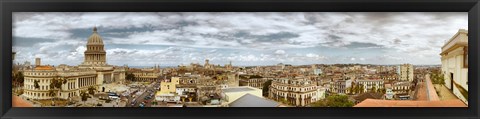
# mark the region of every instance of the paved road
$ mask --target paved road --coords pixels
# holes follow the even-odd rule
[[[128,102],[126,107],[133,107],[138,107],[140,103],[144,101],[144,98],[150,94],[151,93],[155,93],[155,91],[154,87],[153,86],[157,83],[154,83],[145,88],[141,88],[140,90],[144,90],[144,92],[140,95],[135,97],[136,101],[135,99],[136,104],[133,106],[131,104],[131,103],[134,98],[131,96],[129,97]],[[145,106],[147,107],[151,106],[150,102],[155,98],[153,96],[152,99],[147,100],[149,103]],[[153,90],[154,92],[146,92],[149,90]]]
[[[416,91],[415,96],[415,100],[423,101],[427,101],[428,100],[427,93],[427,88],[425,80],[426,81],[425,79],[424,81],[420,82],[418,82]],[[427,79],[427,75],[428,75],[427,73],[426,77]]]

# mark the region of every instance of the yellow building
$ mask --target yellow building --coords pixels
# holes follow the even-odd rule
[[[132,74],[136,77],[135,78],[134,80],[139,81],[155,81],[157,80],[159,75],[160,75],[160,70],[155,68],[153,69],[132,69],[128,70],[133,73]]]
[[[169,80],[164,80],[160,82],[160,91],[157,91],[155,95],[155,99],[158,101],[178,101],[180,100],[180,96],[176,93],[176,85],[180,84],[179,83],[180,77],[173,77]]]
[[[442,64],[442,72],[444,76],[445,80],[445,84],[447,88],[451,90],[459,99],[468,104],[468,99],[466,99],[468,92],[468,31],[464,29],[460,29],[452,38],[448,40],[442,48],[441,58]]]
[[[161,87],[160,90],[161,93],[175,93],[176,91],[176,87],[174,87],[178,84],[179,84],[180,77],[172,77],[170,81],[167,80],[166,82],[165,80],[160,83],[161,86],[159,87]]]

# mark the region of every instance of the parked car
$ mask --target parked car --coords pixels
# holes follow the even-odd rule
[[[134,101],[133,101],[131,102],[131,106],[133,106],[137,103]]]
[[[145,107],[146,105],[147,104],[143,102],[139,104],[139,107]]]
[[[109,96],[110,99],[115,99],[113,100],[118,99],[121,97],[117,96]]]

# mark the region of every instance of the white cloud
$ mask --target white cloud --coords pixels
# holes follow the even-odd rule
[[[201,48],[221,48],[227,50],[235,49],[248,50],[257,52],[264,51],[275,51],[270,55],[258,56],[258,54],[253,54],[256,58],[245,56],[236,57],[246,61],[272,61],[268,58],[273,58],[277,61],[284,61],[288,60],[295,61],[304,58],[309,58],[313,61],[337,54],[333,52],[320,55],[316,52],[302,56],[293,57],[292,53],[300,53],[289,49],[313,48],[320,47],[338,48],[338,52],[347,52],[342,50],[347,49],[356,43],[374,44],[374,46],[359,46],[357,50],[386,49],[396,57],[386,57],[364,56],[355,60],[376,63],[382,59],[400,62],[422,63],[439,62],[440,47],[461,28],[468,29],[467,13],[375,13],[304,13],[300,12],[290,13],[177,13],[137,13],[131,12],[99,13],[77,12],[73,13],[65,12],[57,13],[15,12],[13,16],[13,38],[31,38],[27,42],[40,42],[34,39],[48,39],[54,41],[37,43],[31,48],[23,49],[18,46],[13,47],[25,55],[19,54],[19,59],[28,59],[33,56],[44,57],[63,57],[69,60],[81,61],[83,52],[80,46],[84,46],[87,36],[79,36],[78,30],[90,29],[96,25],[100,27],[99,31],[107,45],[164,45],[180,47]],[[126,48],[116,49],[118,54],[114,54],[108,59],[114,62],[128,61],[121,59],[125,56],[139,55],[147,59],[149,64],[156,60],[145,56],[151,53],[163,60],[174,63],[174,60],[185,62],[201,60],[206,57],[224,58],[213,53],[203,56],[197,53],[191,56],[184,56],[185,54],[173,51],[145,50]],[[415,57],[415,61],[408,59],[398,60],[405,57]],[[60,49],[67,45],[73,47],[66,49]],[[352,56],[354,53],[345,53]],[[54,48],[57,52],[50,51]],[[304,50],[299,54],[305,54]],[[137,58],[134,62],[142,59]],[[66,52],[66,55],[60,54]]]
[[[284,50],[276,50],[274,53],[277,55],[282,55],[286,53]]]

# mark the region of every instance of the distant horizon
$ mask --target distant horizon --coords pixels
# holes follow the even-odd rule
[[[12,20],[13,24],[13,37],[12,50],[17,52],[15,62],[22,63],[26,61],[32,62],[37,57],[42,59],[42,64],[57,64],[78,65],[83,62],[87,40],[92,33],[93,26],[98,28],[98,34],[102,37],[105,48],[108,64],[120,66],[124,64],[139,66],[151,66],[158,64],[165,66],[177,66],[181,64],[199,63],[203,64],[205,59],[209,59],[211,63],[223,65],[232,61],[235,66],[257,66],[274,65],[281,63],[294,65],[317,64],[348,64],[352,63],[385,65],[394,64],[441,64],[441,47],[460,29],[468,29],[468,12],[462,12],[132,12],[14,12]]]
[[[393,66],[404,64],[408,64],[410,63],[392,64],[370,64],[352,63],[343,63],[345,64],[339,63],[334,63],[330,64],[324,63],[312,63],[314,64],[309,64],[291,65],[294,66],[298,66],[311,65],[315,64],[316,65],[338,65],[336,64],[345,65],[372,65]],[[127,65],[128,67],[141,68],[146,68],[158,66],[163,67],[177,67],[181,65],[182,64],[177,65],[163,65],[159,64],[155,65],[131,65],[126,64],[122,65],[113,65],[116,66],[122,66]],[[233,66],[247,67],[256,66],[274,66],[279,64],[261,65],[235,65],[232,63]],[[442,65],[440,64],[413,64],[411,65],[418,66],[429,66]],[[46,65],[57,66],[63,64],[43,64]],[[217,65],[219,64],[211,63],[209,64]],[[292,64],[284,63],[282,64],[290,65]],[[183,64],[185,66],[191,65],[189,64]],[[224,67],[224,64],[220,64],[220,66]],[[75,65],[68,65],[71,66],[77,66]],[[199,65],[202,65],[203,67],[203,63]],[[18,64],[22,64],[24,63],[20,63]],[[33,65],[35,64],[30,64]],[[111,65],[110,63],[109,65]]]
[[[273,64],[275,65],[233,65],[234,67],[239,66],[245,67],[254,66],[274,66],[278,64]],[[385,66],[389,65],[393,66],[393,65],[397,66],[395,65],[402,65],[400,64],[358,64],[361,65],[381,65]],[[440,64],[419,64],[417,65],[413,64],[411,65],[418,66],[431,66],[442,65]],[[176,67],[180,65],[178,65],[160,65],[160,67]],[[153,66],[134,66],[126,65],[129,67],[155,67]],[[334,64],[317,64],[320,65],[336,65]],[[291,65],[294,66],[304,66],[302,65]],[[306,65],[313,65],[311,64],[303,64]],[[223,67],[225,65],[219,65]],[[185,65],[183,66],[187,66],[189,65]]]

